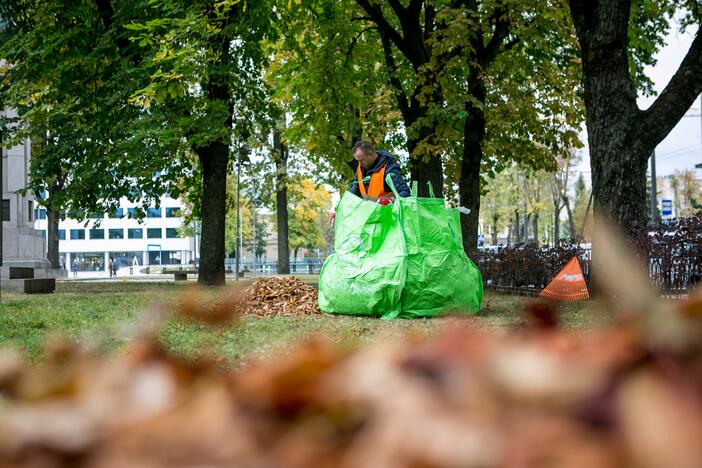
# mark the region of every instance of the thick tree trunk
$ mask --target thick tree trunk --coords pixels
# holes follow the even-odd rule
[[[693,102],[702,89],[702,36],[699,31],[679,68],[662,93],[647,110],[641,111],[636,104],[637,92],[629,70],[628,34],[632,0],[602,0],[595,2],[583,0],[570,0],[570,9],[581,50],[585,104],[587,111],[586,119],[591,162],[595,213],[617,223],[629,237],[639,234],[646,223],[646,170],[648,157],[657,144],[666,136]]]
[[[50,263],[52,268],[56,269],[60,269],[61,266],[59,258],[59,241],[58,232],[60,217],[60,215],[49,202],[46,206],[47,216],[47,258]]]
[[[461,227],[463,238],[464,250],[468,253],[477,249],[477,241],[480,205],[480,167],[483,155],[482,143],[485,136],[486,122],[483,107],[475,104],[475,102],[484,103],[486,98],[486,86],[476,66],[471,68],[471,72],[468,78],[468,92],[475,100],[467,100],[464,106],[467,115],[464,128],[463,139],[463,152],[459,182],[459,193],[460,205],[470,209],[470,214],[461,214]]]
[[[201,211],[202,225],[198,281],[199,285],[216,286],[223,285],[225,281],[225,270],[224,266],[225,250],[226,185],[229,151],[228,146],[222,143],[216,142],[197,150],[203,173],[203,191]]]
[[[210,40],[212,46],[218,48],[220,54],[211,74],[205,86],[208,100],[224,104],[228,110],[226,119],[222,124],[226,132],[219,140],[210,142],[206,145],[194,148],[202,166],[203,188],[201,211],[202,225],[200,253],[200,262],[198,272],[198,284],[209,286],[219,286],[225,284],[225,225],[226,215],[227,173],[231,140],[232,118],[234,111],[233,98],[229,90],[228,77],[216,64],[224,68],[229,63],[230,57],[229,46],[230,40],[225,34],[212,36]]]
[[[417,146],[425,136],[419,136],[415,138],[408,137],[407,147],[410,155],[410,169],[411,181],[418,181],[418,196],[423,197],[430,197],[428,184],[431,183],[435,196],[439,198],[443,198],[443,170],[440,155],[431,156],[427,159],[415,156]]]
[[[276,206],[277,224],[278,274],[290,274],[289,255],[289,238],[288,215],[287,184],[287,167],[288,151],[286,146],[282,144],[280,132],[276,130],[274,133],[274,155],[276,170]]]

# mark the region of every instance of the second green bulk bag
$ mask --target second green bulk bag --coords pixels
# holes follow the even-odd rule
[[[431,198],[417,197],[416,183],[414,183],[411,197],[401,198],[395,194],[399,221],[402,228],[407,259],[407,275],[402,293],[400,311],[396,314],[388,314],[386,318],[432,317],[451,309],[477,313],[482,306],[483,284],[479,270],[464,252],[458,210],[446,208],[443,199],[434,198],[430,187]],[[387,181],[393,190],[392,181]]]

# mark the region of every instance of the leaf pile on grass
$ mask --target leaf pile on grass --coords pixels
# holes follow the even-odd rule
[[[305,283],[294,277],[277,277],[258,281],[244,290],[241,299],[241,311],[245,314],[261,316],[289,316],[317,314],[321,313],[318,307],[317,297],[318,293],[316,288],[311,285]]]
[[[501,335],[453,324],[451,329],[430,337],[413,337],[352,350],[313,340],[289,352],[237,370],[224,369],[215,361],[183,359],[170,353],[159,344],[154,329],[135,340],[126,354],[110,359],[64,343],[50,344],[44,362],[31,366],[13,353],[0,354],[0,467],[55,467],[286,466],[292,467],[423,466],[539,466],[620,467],[697,466],[702,456],[702,317],[702,299],[677,306],[645,302],[646,311],[616,325],[586,333],[561,329],[550,305],[533,305],[527,310],[532,326]],[[211,303],[183,303],[176,312],[216,325],[239,316],[236,297],[221,302],[214,315]]]

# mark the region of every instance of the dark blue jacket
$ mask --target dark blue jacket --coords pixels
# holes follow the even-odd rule
[[[390,173],[394,185],[400,197],[406,197],[410,196],[410,190],[401,173],[399,165],[391,153],[383,150],[375,150],[378,156],[374,164],[369,168],[365,168],[361,167],[362,177],[364,178],[378,172],[384,166],[386,167],[385,172],[386,177]],[[361,196],[358,185],[355,166],[354,168],[354,179],[350,187],[350,192],[357,196]],[[384,181],[384,191],[391,192],[390,187]],[[369,185],[366,181],[366,187]]]

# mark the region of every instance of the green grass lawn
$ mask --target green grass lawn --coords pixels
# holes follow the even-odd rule
[[[408,333],[431,333],[459,322],[468,322],[475,326],[497,331],[519,324],[524,320],[521,311],[526,303],[535,299],[486,291],[483,309],[479,315],[471,317],[383,321],[369,318],[344,316],[257,317],[248,315],[234,324],[210,326],[172,317],[161,324],[161,340],[171,349],[186,356],[209,355],[224,356],[227,361],[235,364],[285,351],[291,344],[311,336],[320,336],[339,344],[353,344],[398,339]],[[160,315],[155,310],[174,310],[184,285],[173,283],[117,282],[58,282],[56,293],[49,295],[24,295],[3,293],[0,305],[0,346],[8,345],[20,348],[33,357],[38,356],[46,338],[52,335],[61,335],[78,341],[95,344],[108,352],[119,350],[129,341],[134,326],[151,322]],[[561,320],[565,327],[586,328],[611,321],[611,315],[595,302],[565,304],[561,310]]]

